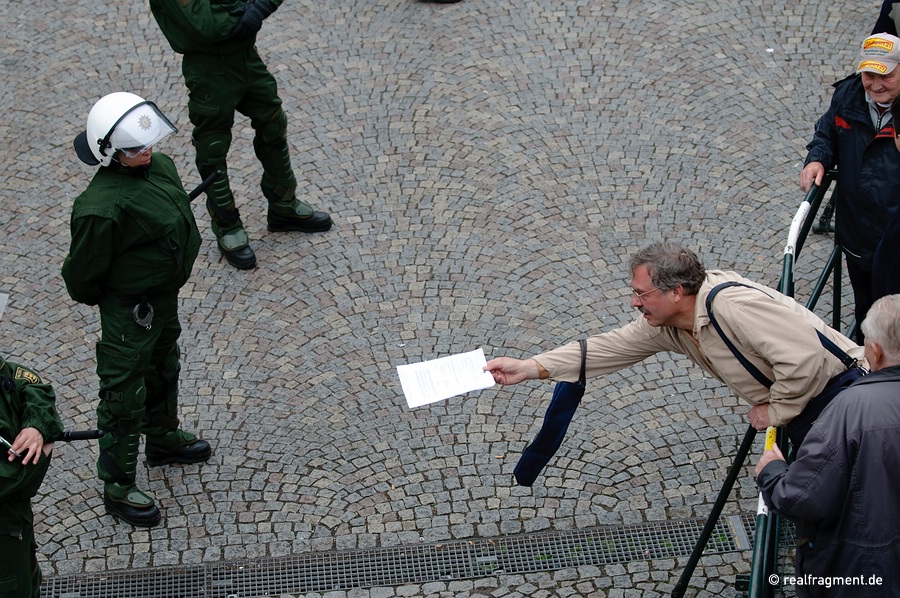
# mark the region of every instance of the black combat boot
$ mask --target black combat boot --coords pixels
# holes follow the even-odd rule
[[[211,455],[211,446],[205,441],[188,432],[180,430],[173,430],[161,436],[147,436],[145,452],[147,464],[151,466],[159,466],[167,464],[193,464],[207,461]]]
[[[107,513],[118,519],[122,520],[131,525],[139,527],[153,527],[161,522],[161,514],[152,497],[138,489],[134,484],[124,485],[113,482],[106,482],[103,498]]]

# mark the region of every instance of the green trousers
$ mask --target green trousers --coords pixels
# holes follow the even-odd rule
[[[0,598],[35,598],[39,597],[42,575],[36,557],[37,548],[34,537],[33,525],[29,522],[12,533],[8,531],[0,533]],[[29,516],[31,511],[27,499],[24,505],[15,505],[14,511],[27,508]],[[0,509],[7,510],[9,504],[0,504]],[[4,528],[9,527],[4,524]]]
[[[97,346],[97,371],[100,381],[100,400],[97,410],[98,427],[106,433],[100,440],[100,458],[98,462],[98,476],[105,481],[133,485],[136,468],[137,454],[141,432],[149,437],[162,435],[178,427],[177,410],[180,357],[177,341],[182,330],[177,315],[177,293],[149,298],[154,314],[149,327],[136,322],[132,311],[137,300],[109,298],[100,303],[101,339]]]
[[[224,174],[209,189],[207,206],[213,220],[214,230],[227,231],[240,223],[229,182],[226,159],[232,140],[232,130],[236,111],[248,117],[254,131],[253,148],[263,168],[261,191],[270,203],[290,203],[294,198],[297,185],[291,164],[287,139],[287,122],[277,90],[276,81],[255,49],[251,47],[245,51],[223,56],[185,53],[181,69],[189,92],[189,117],[193,125],[192,142],[196,150],[196,162],[200,175],[204,178],[218,169]]]

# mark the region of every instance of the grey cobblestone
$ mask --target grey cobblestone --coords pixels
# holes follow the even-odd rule
[[[57,444],[53,466],[35,505],[40,564],[48,577],[158,566],[392,546],[707,516],[745,427],[745,406],[678,356],[661,356],[591,383],[561,452],[533,488],[515,487],[512,474],[517,458],[536,431],[552,386],[537,383],[470,394],[422,409],[406,408],[395,366],[483,346],[487,355],[528,355],[594,330],[611,328],[632,318],[623,266],[628,254],[650,240],[669,237],[695,247],[708,264],[741,271],[769,285],[777,281],[786,229],[801,198],[796,182],[807,140],[835,81],[850,72],[858,39],[868,32],[881,3],[869,0],[853,8],[810,0],[790,2],[679,1],[463,2],[445,5],[402,0],[288,0],[265,24],[258,44],[280,84],[301,193],[315,206],[333,213],[335,229],[317,236],[267,233],[249,124],[238,118],[231,160],[232,181],[261,265],[251,272],[234,272],[219,257],[202,204],[194,206],[205,240],[191,279],[182,292],[182,420],[214,444],[214,456],[202,466],[139,468],[138,481],[158,499],[165,522],[154,530],[132,530],[105,515],[95,474],[96,444]],[[173,156],[188,189],[197,184],[179,59],[163,40],[145,2],[110,4],[96,0],[65,3],[1,2],[0,187],[3,202],[0,292],[10,293],[1,329],[4,354],[31,365],[55,386],[67,429],[89,429],[95,422],[94,348],[100,332],[96,311],[69,301],[59,271],[69,243],[68,210],[92,174],[70,150],[90,105],[106,92],[128,89],[155,101],[180,129],[158,149]],[[686,559],[675,559],[308,595],[326,597],[669,596]],[[749,553],[702,558],[688,593],[696,597],[731,596],[734,575],[749,570]],[[725,512],[735,514],[755,511],[756,491],[745,468]],[[814,256],[828,249],[820,238],[804,250]]]

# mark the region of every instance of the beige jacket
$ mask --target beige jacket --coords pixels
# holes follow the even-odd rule
[[[642,316],[624,327],[588,338],[586,374],[589,378],[631,366],[659,352],[668,351],[682,354],[728,386],[734,394],[754,405],[769,403],[768,414],[773,425],[783,426],[800,413],[807,403],[821,392],[829,380],[846,369],[840,361],[823,347],[815,331],[819,330],[866,368],[863,349],[841,334],[827,326],[821,319],[791,298],[744,278],[733,272],[710,271],[697,296],[693,334],[673,327],[651,327]],[[577,341],[533,357],[555,380],[574,381],[578,380],[580,365],[580,348]],[[738,362],[710,322],[705,302],[714,285],[728,281],[738,281],[760,289],[766,293],[743,287],[730,287],[719,292],[713,302],[713,311],[724,332],[743,355],[774,383],[769,389],[763,386]]]

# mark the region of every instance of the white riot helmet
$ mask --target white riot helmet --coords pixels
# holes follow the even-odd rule
[[[80,160],[87,164],[108,166],[117,150],[130,157],[135,157],[177,130],[154,104],[134,94],[126,92],[116,92],[104,96],[94,104],[88,116],[86,130],[76,137],[73,145]]]

